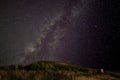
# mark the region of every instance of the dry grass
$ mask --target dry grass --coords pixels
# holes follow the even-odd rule
[[[110,75],[104,75],[100,76],[102,75],[99,75],[95,76],[88,76],[90,77],[86,76],[81,76],[75,77],[76,78],[72,80],[120,80],[120,78],[111,77]]]
[[[11,66],[3,67],[0,69],[0,80],[120,80],[120,73],[112,72],[110,72],[100,73],[100,70],[86,68],[80,67],[75,66],[62,63],[46,62],[40,62],[38,63],[34,63],[30,65],[24,67],[20,66],[16,70],[16,67],[15,66]]]
[[[77,77],[73,80],[99,80],[99,79],[92,77],[80,76],[81,77]]]

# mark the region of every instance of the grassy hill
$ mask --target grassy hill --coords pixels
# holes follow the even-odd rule
[[[114,72],[106,71],[103,73],[98,69],[93,69],[81,67],[73,65],[57,62],[47,61],[46,61],[38,61],[40,62],[36,62],[26,66],[18,65],[13,65],[0,67],[0,80],[120,80],[120,73]]]

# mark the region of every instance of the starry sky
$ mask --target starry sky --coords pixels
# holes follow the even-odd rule
[[[119,58],[118,57],[120,45],[119,39],[120,33],[120,24],[118,18],[118,11],[120,7],[118,6],[118,2],[117,2],[110,0],[1,0],[0,3],[0,65],[21,64],[25,65],[33,62],[42,60],[59,61],[72,64],[83,66],[87,67],[96,68],[115,69],[120,70],[120,68],[119,63],[115,63],[117,62]]]

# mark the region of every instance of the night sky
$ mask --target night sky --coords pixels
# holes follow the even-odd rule
[[[93,68],[103,68],[113,70],[120,70],[119,54],[120,52],[120,43],[119,39],[120,35],[120,24],[118,19],[119,15],[118,11],[120,10],[119,3],[120,2],[116,2],[113,0],[0,0],[0,65],[21,64],[25,65],[37,61],[44,60],[57,61],[78,65]]]

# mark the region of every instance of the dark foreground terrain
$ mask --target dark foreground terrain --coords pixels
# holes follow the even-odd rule
[[[25,66],[17,65],[12,65],[8,66],[0,67],[0,80],[120,80],[120,73],[107,71],[103,71],[96,69],[92,69],[81,67],[76,66],[63,63],[57,62],[44,61],[40,61],[40,62],[33,63],[29,65]]]

